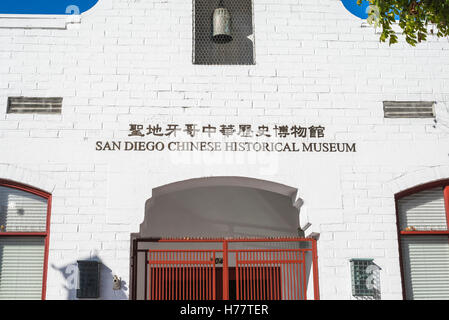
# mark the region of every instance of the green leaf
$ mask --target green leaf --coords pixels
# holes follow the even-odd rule
[[[406,40],[411,46],[415,46],[420,42],[426,41],[429,34],[439,37],[449,37],[449,0],[369,0],[370,6],[367,23],[383,29],[379,38],[382,43],[388,40],[390,45],[398,42],[398,37],[392,29],[392,25],[398,24],[402,30]],[[429,32],[427,28],[428,24],[432,25],[432,32]],[[394,18],[397,14],[400,18],[398,23]],[[360,5],[362,0],[356,1]]]

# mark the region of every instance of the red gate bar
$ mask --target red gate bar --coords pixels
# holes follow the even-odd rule
[[[312,242],[312,249],[313,269],[314,289],[314,297],[317,301],[318,300],[320,299],[319,286],[318,266],[317,244],[315,240],[313,241]]]
[[[227,241],[223,241],[223,300],[229,300],[229,277],[228,258],[228,243]]]
[[[231,299],[242,300],[307,300],[307,260],[311,263],[310,270],[312,274],[314,298],[319,299],[317,252],[316,239],[292,238],[269,238],[267,239],[159,239],[151,241],[162,243],[189,243],[213,242],[222,244],[224,250],[145,250],[147,269],[145,273],[145,298],[152,300],[211,300],[220,299],[227,300]],[[248,243],[250,242],[310,242],[310,248],[281,249],[249,249],[229,250],[228,243]],[[235,267],[228,264],[231,256],[235,256]],[[235,291],[230,292],[230,283],[235,281]],[[223,255],[222,262],[217,260],[217,252]],[[222,263],[223,268],[215,266]],[[220,272],[217,278],[217,267]],[[309,261],[306,254],[310,255]]]

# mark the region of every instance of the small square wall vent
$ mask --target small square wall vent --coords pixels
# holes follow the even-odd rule
[[[54,114],[61,114],[62,108],[62,104],[63,98],[56,97],[52,98],[28,97],[8,97],[7,113],[24,113]]]
[[[385,118],[435,118],[435,114],[434,107],[435,102],[415,101],[384,101],[384,114]]]
[[[78,287],[76,293],[77,299],[95,298],[99,298],[100,272],[100,263],[96,261],[77,261],[78,265]]]

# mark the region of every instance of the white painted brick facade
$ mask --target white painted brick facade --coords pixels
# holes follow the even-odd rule
[[[449,40],[432,38],[413,49],[403,42],[391,47],[378,41],[379,34],[346,11],[339,0],[254,0],[256,66],[204,66],[192,64],[192,0],[103,0],[82,16],[78,27],[65,30],[0,28],[0,177],[31,185],[52,193],[53,197],[47,293],[48,299],[67,299],[66,281],[58,269],[81,259],[97,255],[113,272],[129,282],[129,233],[137,232],[144,215],[144,205],[154,187],[186,179],[210,176],[245,176],[282,183],[297,188],[304,205],[301,212],[312,224],[313,231],[322,233],[318,243],[320,290],[322,299],[351,299],[349,258],[372,257],[381,268],[382,294],[383,299],[402,299],[394,197],[395,193],[422,183],[449,177]],[[213,124],[250,122],[255,124],[293,122],[325,125],[328,139],[357,142],[358,152],[354,154],[272,154],[242,155],[231,155],[235,161],[207,164],[201,155],[190,154],[187,159],[180,159],[168,153],[105,153],[95,151],[95,141],[127,138],[129,123],[166,123],[170,121],[182,124],[196,121]],[[8,96],[60,96],[64,98],[62,115],[31,115],[5,114]],[[382,105],[384,100],[417,100],[436,101],[437,124],[431,119],[384,119]],[[121,298],[109,290],[108,299]]]

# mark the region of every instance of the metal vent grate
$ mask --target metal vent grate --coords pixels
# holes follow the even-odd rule
[[[352,295],[358,299],[363,299],[380,300],[380,268],[375,264],[373,259],[350,259],[351,265],[352,287]]]
[[[435,102],[411,101],[403,101],[399,102],[395,101],[384,101],[384,114],[385,118],[435,118],[435,114],[434,107]]]
[[[62,104],[63,98],[56,97],[54,98],[48,98],[26,97],[8,97],[7,113],[28,113],[51,114],[60,114],[62,110]]]
[[[254,64],[253,10],[252,0],[194,0],[193,39],[193,63],[204,65],[250,65]]]

